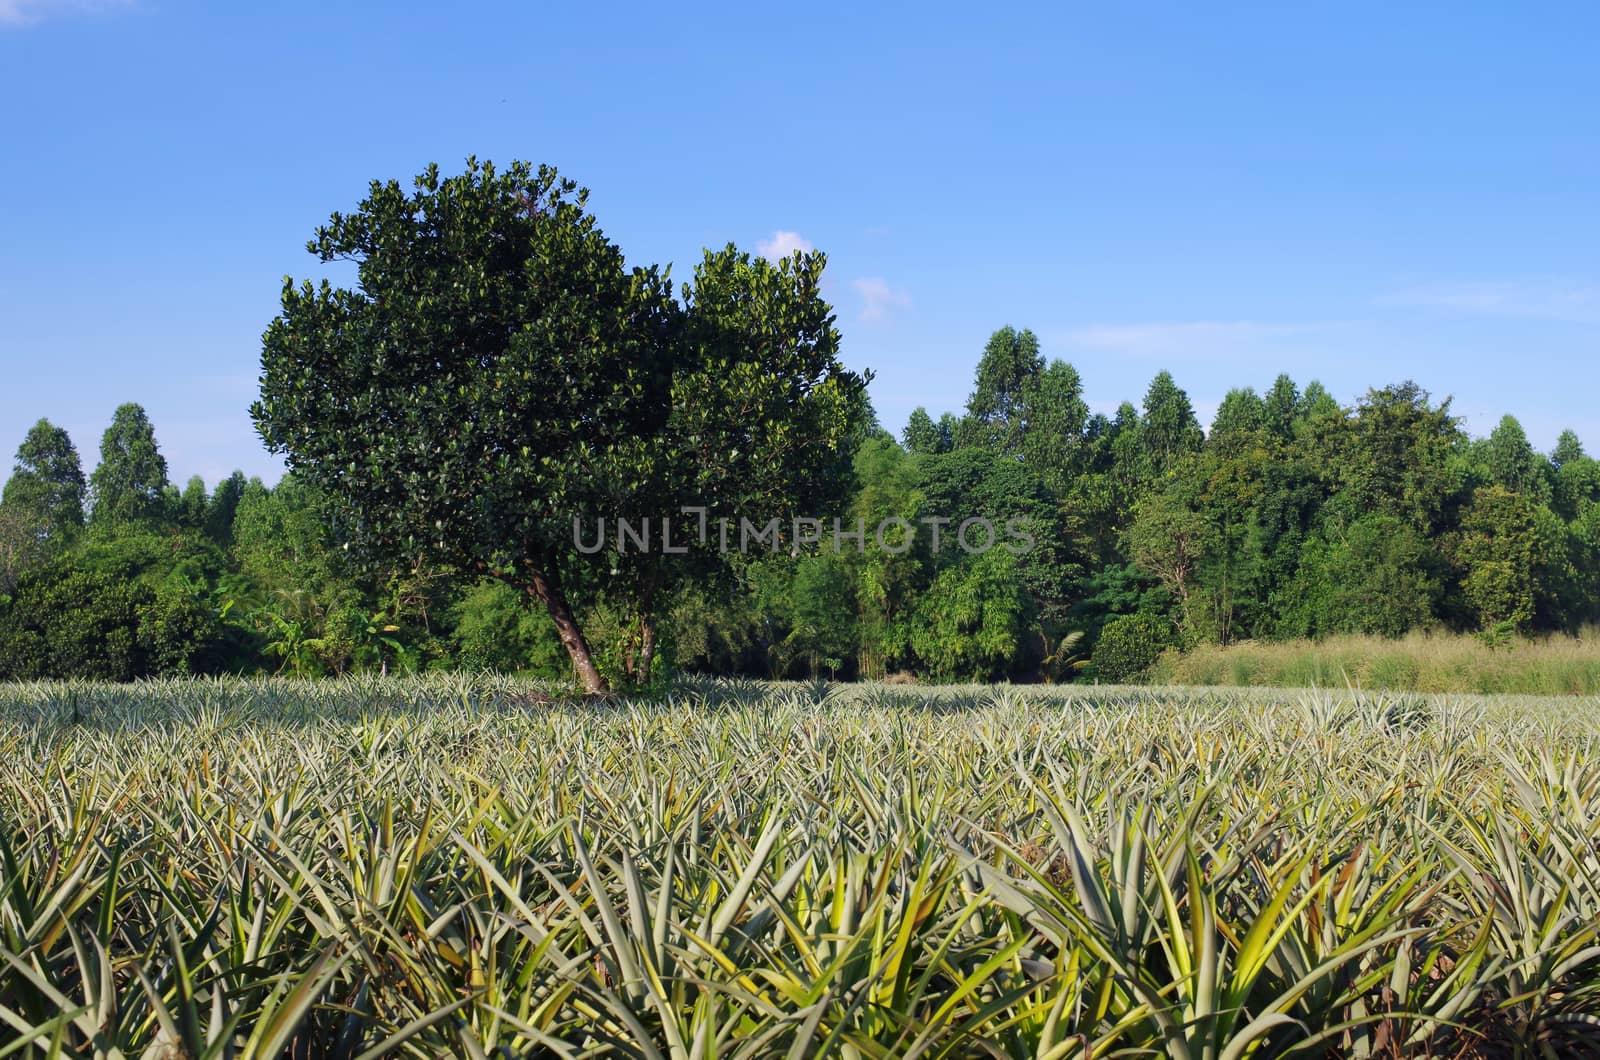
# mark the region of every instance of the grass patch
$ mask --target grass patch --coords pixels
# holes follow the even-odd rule
[[[1452,693],[1552,695],[1600,695],[1600,630],[1590,629],[1580,635],[1514,640],[1495,648],[1472,636],[1414,633],[1399,639],[1359,636],[1331,637],[1321,641],[1243,642],[1226,647],[1203,646],[1184,653],[1169,650],[1152,668],[1147,678],[1154,683],[1201,686],[1260,686],[1306,688],[1340,688],[1348,686],[1374,690]]]

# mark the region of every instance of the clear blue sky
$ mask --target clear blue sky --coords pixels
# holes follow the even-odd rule
[[[603,228],[636,261],[676,262],[683,277],[706,245],[800,239],[825,251],[849,364],[877,372],[872,397],[883,421],[897,432],[914,406],[958,410],[986,335],[1004,323],[1034,328],[1048,353],[1078,365],[1094,408],[1140,397],[1154,372],[1169,367],[1207,421],[1228,387],[1319,378],[1346,403],[1369,386],[1411,377],[1455,403],[1476,434],[1513,411],[1544,450],[1569,425],[1600,451],[1600,62],[1600,6],[1590,3],[1121,5],[607,4],[550,5],[204,4],[175,0],[0,0],[0,461],[40,415],[69,428],[89,466],[114,406],[136,400],[149,409],[174,477],[280,473],[249,425],[261,330],[274,313],[282,275],[320,275],[303,242],[330,211],[352,207],[371,178],[408,178],[433,159],[453,170],[467,154],[550,162],[588,187]]]

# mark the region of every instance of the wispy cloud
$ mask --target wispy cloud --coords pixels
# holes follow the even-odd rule
[[[1302,334],[1312,329],[1308,324],[1276,324],[1245,320],[1230,321],[1200,321],[1099,325],[1071,329],[1060,334],[1059,341],[1066,346],[1115,352],[1130,356],[1213,355],[1227,351],[1231,347],[1254,347],[1263,341]]]
[[[910,308],[913,300],[907,291],[891,286],[883,277],[863,277],[850,281],[863,302],[858,318],[866,323],[884,322],[899,312]]]
[[[814,249],[814,245],[797,232],[785,230],[776,230],[770,238],[758,242],[757,248],[760,256],[775,261],[790,256],[797,251],[808,253]]]
[[[132,0],[0,0],[0,27],[13,27],[26,26],[60,15],[100,11],[130,6]]]
[[[1471,282],[1418,286],[1381,298],[1383,304],[1430,308],[1477,314],[1584,323],[1600,322],[1600,285],[1570,280],[1539,280]]]

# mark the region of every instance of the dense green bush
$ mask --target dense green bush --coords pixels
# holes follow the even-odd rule
[[[466,669],[490,669],[506,672],[523,672],[550,677],[564,677],[570,669],[553,625],[543,613],[534,610],[515,590],[500,581],[484,580],[466,592],[452,610],[451,615],[456,624],[454,637],[457,662]]]
[[[1103,628],[1094,648],[1091,661],[1097,678],[1110,682],[1125,682],[1136,678],[1150,667],[1170,641],[1170,631],[1162,621],[1150,615],[1135,614],[1114,617]]]

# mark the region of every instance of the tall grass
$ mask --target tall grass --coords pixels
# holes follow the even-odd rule
[[[1569,1055],[1600,1043],[1600,713],[1597,701],[1130,689],[687,684],[664,702],[551,703],[515,681],[451,679],[0,686],[0,1050],[12,1055],[190,1056],[1109,1057]]]
[[[1152,669],[1148,679],[1157,683],[1205,686],[1248,686],[1341,688],[1351,686],[1374,690],[1552,695],[1600,695],[1600,629],[1589,629],[1580,636],[1512,640],[1494,647],[1473,636],[1414,633],[1399,639],[1359,636],[1332,637],[1320,641],[1244,642],[1226,647],[1202,646],[1184,654],[1168,651]]]

